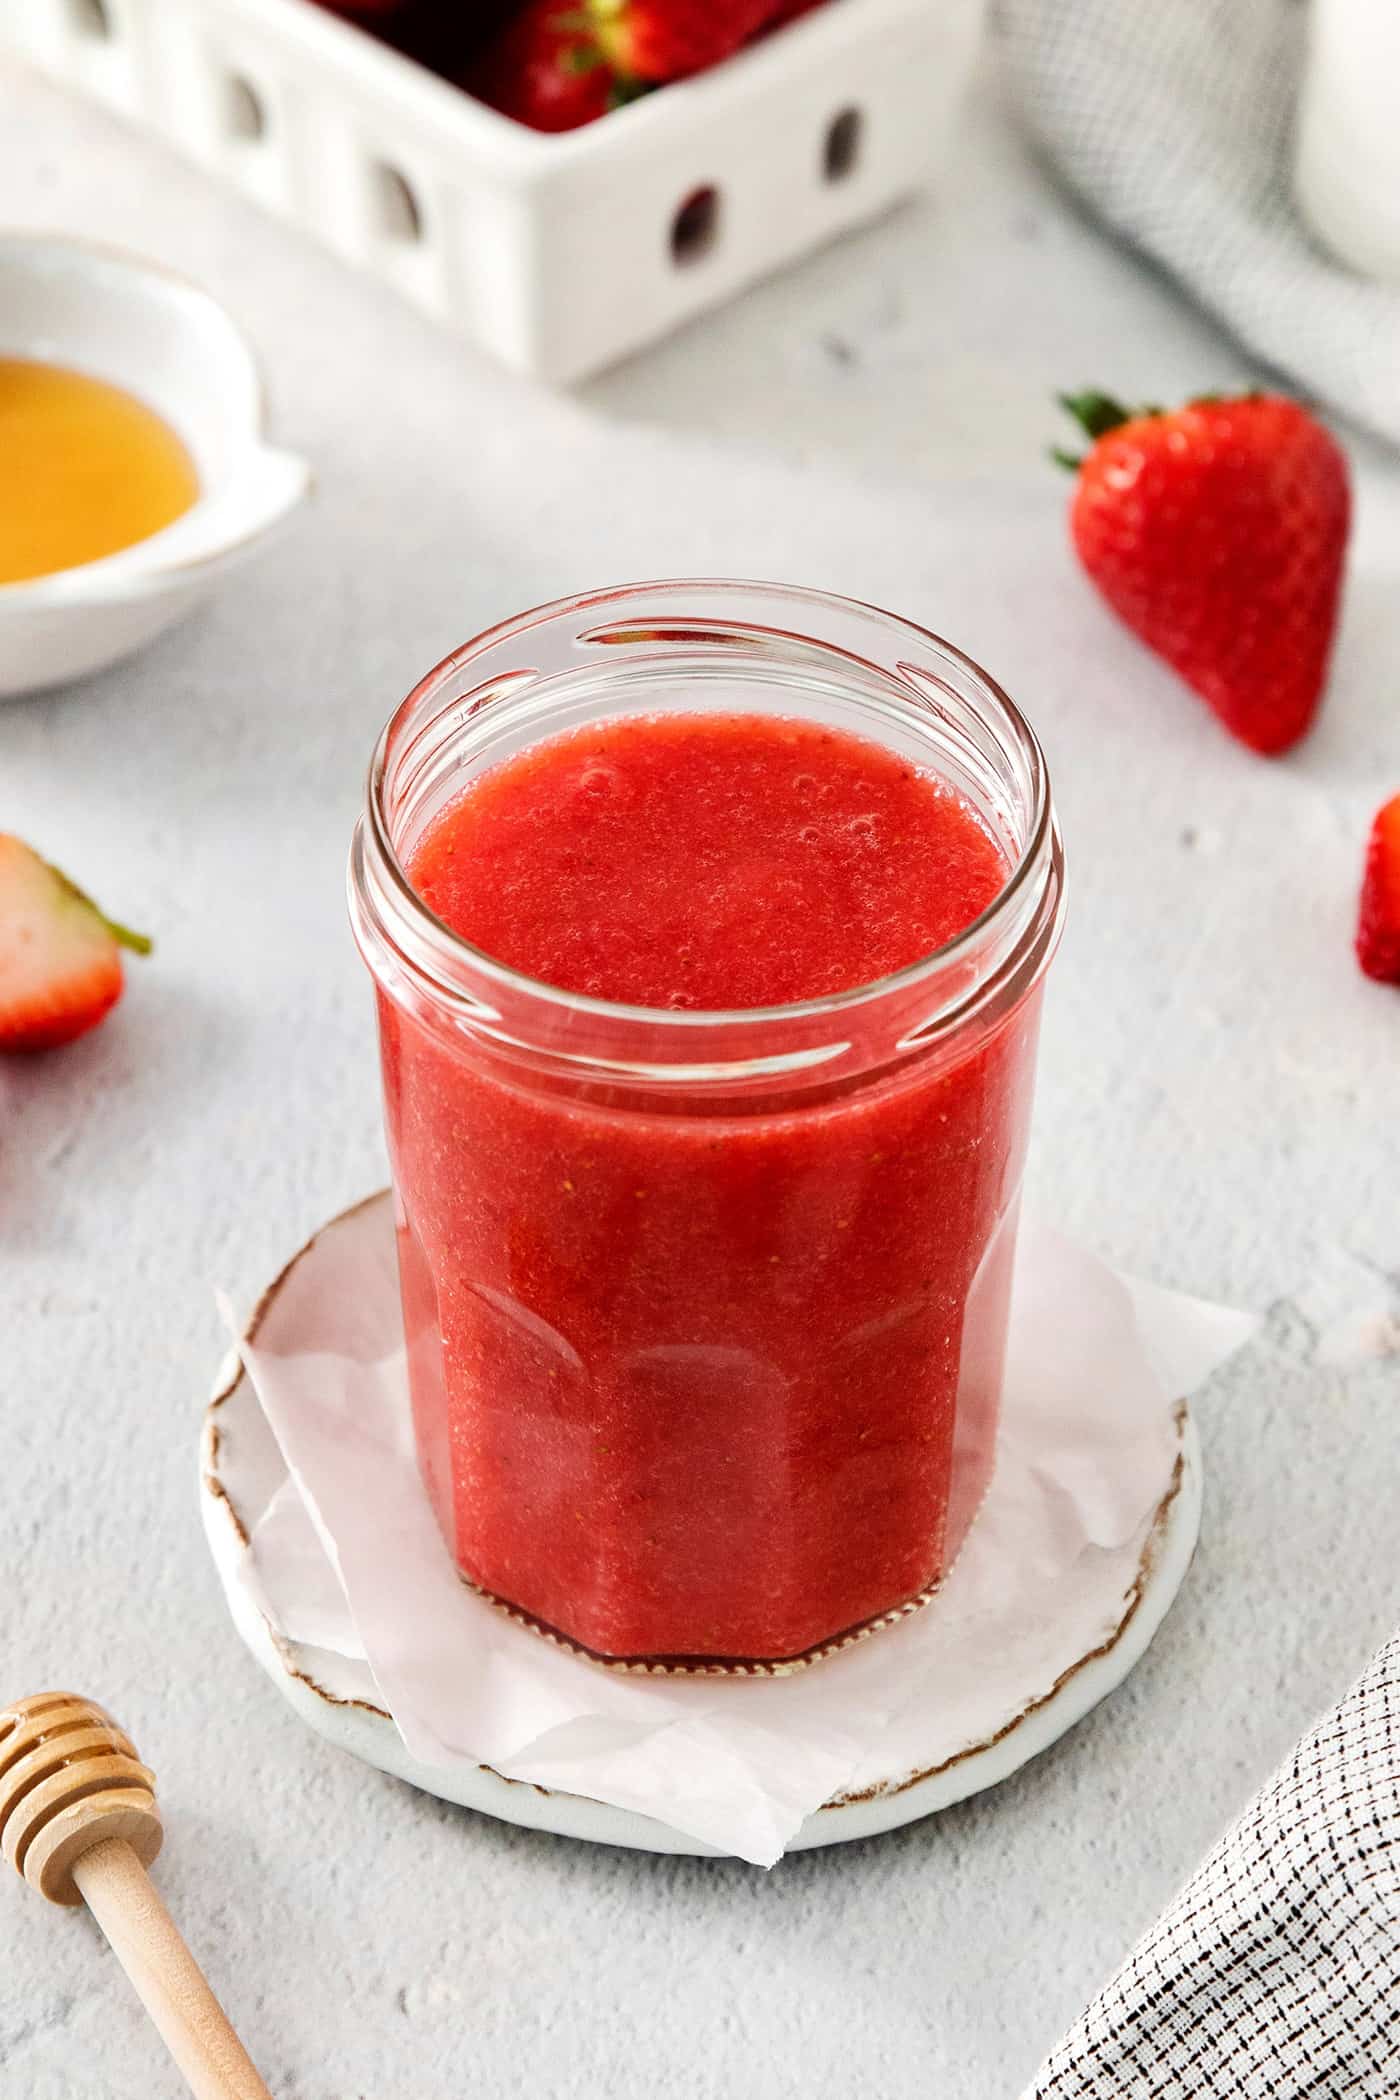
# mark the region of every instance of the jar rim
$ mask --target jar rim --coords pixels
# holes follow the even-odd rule
[[[803,586],[714,577],[701,579],[660,579],[566,595],[484,630],[444,658],[417,682],[393,712],[376,743],[368,772],[364,813],[378,870],[424,951],[447,963],[468,964],[491,984],[559,1013],[592,1017],[600,1023],[672,1031],[676,1040],[710,1030],[757,1029],[843,1016],[912,992],[972,951],[1023,902],[1033,879],[1059,851],[1048,770],[1039,738],[1008,692],[965,652],[931,630],[864,600]],[[840,992],[778,1005],[727,1009],[649,1007],[573,992],[516,969],[465,938],[439,917],[413,887],[394,842],[384,798],[394,744],[421,704],[480,656],[560,618],[677,594],[703,599],[740,596],[840,614],[860,613],[895,635],[934,649],[968,676],[1003,711],[1027,764],[1031,793],[1025,842],[998,893],[977,917],[950,939],[896,971]],[[852,653],[794,628],[789,637],[850,657]],[[755,621],[752,633],[781,638],[788,631]],[[728,618],[722,624],[731,631],[743,624]],[[873,666],[889,677],[889,666]]]

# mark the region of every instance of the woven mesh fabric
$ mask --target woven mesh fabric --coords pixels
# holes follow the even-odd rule
[[[1304,1738],[1289,1761],[1235,1824],[1048,2060],[1029,2092],[1035,2100],[1197,2100],[1200,2095],[1255,2100],[1374,2100],[1400,2093],[1400,1636],[1385,1647],[1347,1697]]]

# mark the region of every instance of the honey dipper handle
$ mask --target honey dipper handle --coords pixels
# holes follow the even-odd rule
[[[73,1863],[72,1876],[197,2100],[272,2100],[270,2095],[131,1846],[122,1838],[100,1840]]]

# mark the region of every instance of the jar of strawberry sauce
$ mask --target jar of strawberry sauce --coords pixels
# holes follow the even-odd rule
[[[875,608],[793,588],[704,582],[639,585],[552,605],[491,630],[442,663],[402,703],[376,748],[349,871],[354,933],[376,982],[414,1427],[425,1485],[462,1576],[538,1625],[603,1658],[727,1666],[803,1659],[926,1599],[955,1557],[990,1480],[1042,980],[1061,930],[1064,870],[1045,764],[1032,730],[997,684],[948,643]]]

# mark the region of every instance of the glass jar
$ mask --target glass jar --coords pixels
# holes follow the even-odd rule
[[[952,1561],[990,1482],[1042,980],[1061,928],[1064,866],[1042,751],[1023,717],[991,679],[948,643],[875,608],[800,589],[708,581],[638,585],[550,605],[483,634],[430,673],[396,711],[376,749],[349,869],[353,930],[376,982],[413,1414],[423,1479],[461,1574],[484,1592],[597,1656],[694,1666],[792,1663],[925,1601]],[[417,898],[404,871],[427,825],[477,774],[536,741],[606,718],[682,709],[801,717],[880,741],[954,785],[1004,845],[1011,871],[996,901],[955,940],[895,975],[841,995],[775,1009],[731,1012],[629,1008],[533,982],[460,939]]]

